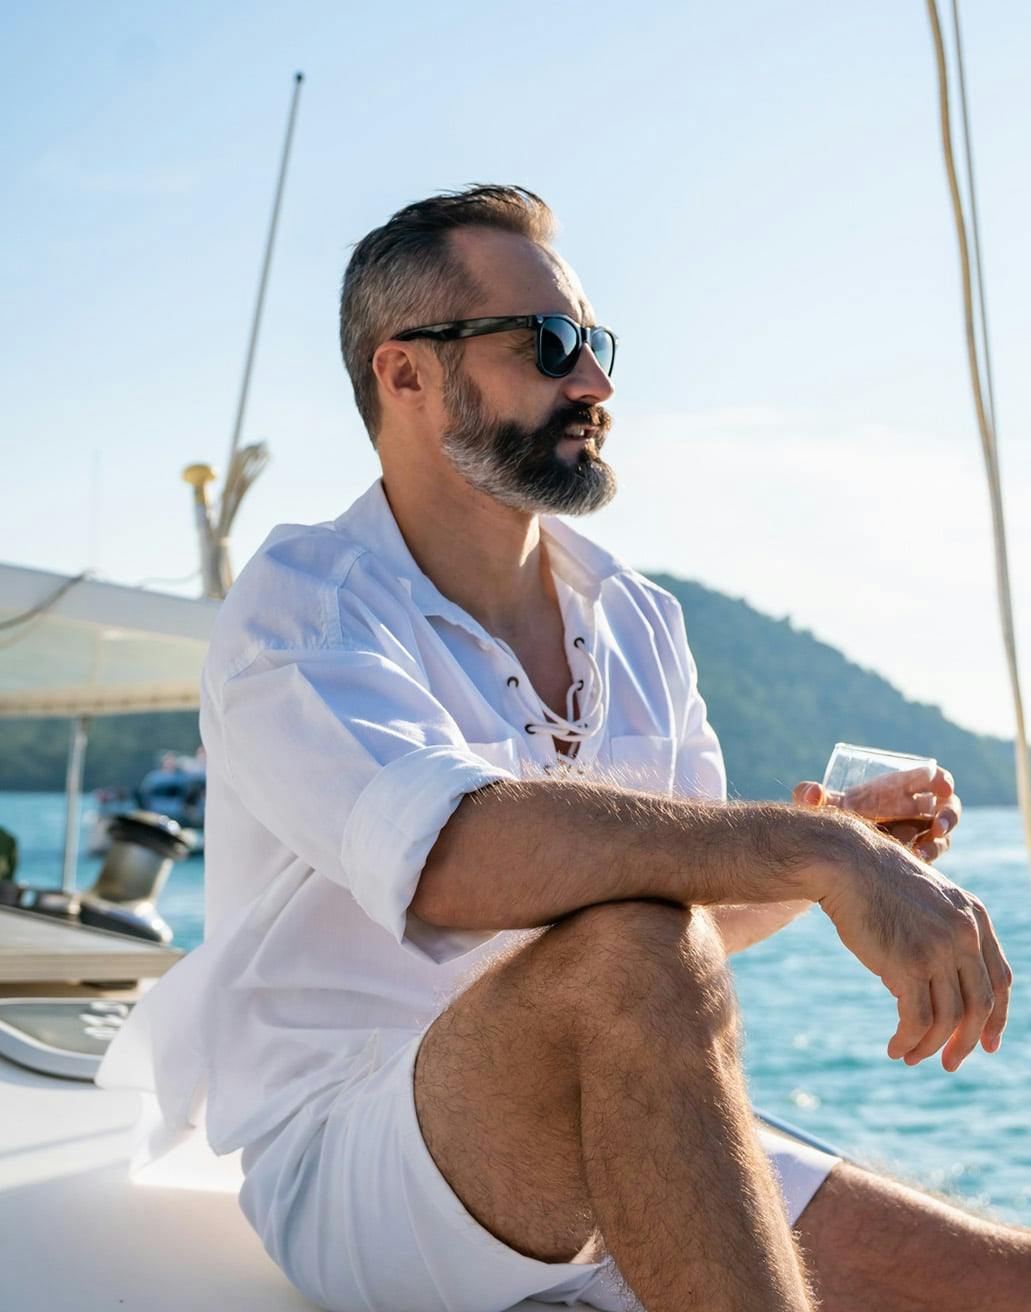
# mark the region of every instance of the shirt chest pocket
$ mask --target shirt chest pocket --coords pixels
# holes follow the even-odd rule
[[[671,796],[673,790],[676,748],[676,742],[671,738],[647,735],[614,736],[609,743],[611,781],[617,785]]]

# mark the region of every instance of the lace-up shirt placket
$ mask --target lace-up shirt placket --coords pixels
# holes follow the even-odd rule
[[[565,632],[565,655],[574,679],[567,690],[565,716],[558,714],[537,694],[524,671],[515,672],[520,662],[507,643],[497,640],[506,661],[512,662],[513,670],[505,679],[505,686],[512,690],[514,706],[524,708],[528,717],[523,726],[524,735],[542,738],[541,744],[527,746],[527,750],[545,772],[585,773],[596,751],[605,715],[604,687],[600,669],[592,651],[595,640],[594,602],[588,608],[578,603],[577,594],[560,580],[556,579]]]

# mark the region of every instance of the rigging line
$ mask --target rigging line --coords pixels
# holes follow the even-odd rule
[[[936,57],[940,124],[944,159],[959,248],[967,354],[976,413],[985,461],[992,516],[997,589],[1003,638],[1013,697],[1016,723],[1015,745],[1017,788],[1029,858],[1031,854],[1031,768],[1029,764],[1024,714],[1017,656],[1005,526],[994,424],[994,407],[987,409],[982,384],[974,315],[971,270],[965,215],[957,179],[953,152],[949,111],[948,72],[936,0],[926,0]],[[968,138],[968,178],[973,198],[973,170]],[[957,44],[957,62],[962,70],[962,45]],[[979,244],[975,221],[975,243]],[[987,332],[982,333],[987,347]],[[958,19],[955,28],[958,37]]]
[[[996,439],[994,383],[989,339],[985,289],[973,160],[961,32],[957,0],[951,0],[954,36],[956,49],[960,107],[968,190],[971,212],[971,220],[982,345],[984,358],[984,381],[987,392],[987,410],[994,445]]]
[[[299,72],[295,74],[294,86],[266,246],[239,399],[226,470],[229,475],[240,438],[260,324],[285,181],[303,75]]]
[[[87,569],[75,576],[64,580],[53,592],[36,605],[28,610],[15,615],[0,622],[0,630],[8,630],[26,622],[52,608],[71,588],[95,574],[95,570]]]
[[[934,42],[938,76],[940,130],[947,178],[959,249],[967,357],[978,424],[990,485],[995,490],[997,473],[994,460],[994,436],[986,414],[975,330],[970,258],[965,215],[955,165],[951,135],[948,72],[941,28],[937,8],[937,0],[926,0]]]

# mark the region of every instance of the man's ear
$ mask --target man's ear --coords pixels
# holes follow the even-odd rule
[[[421,368],[426,362],[420,359],[422,352],[412,348],[412,344],[393,341],[388,341],[381,344],[374,353],[372,360],[373,371],[385,393],[396,403],[407,408],[421,406],[425,396],[425,379]]]

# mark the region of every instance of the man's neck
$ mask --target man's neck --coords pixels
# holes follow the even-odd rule
[[[442,594],[473,616],[488,632],[507,640],[538,620],[542,610],[556,606],[556,597],[538,516],[505,507],[460,480],[435,480],[431,491],[411,480],[395,480],[384,474],[384,488],[392,512],[414,560]]]

